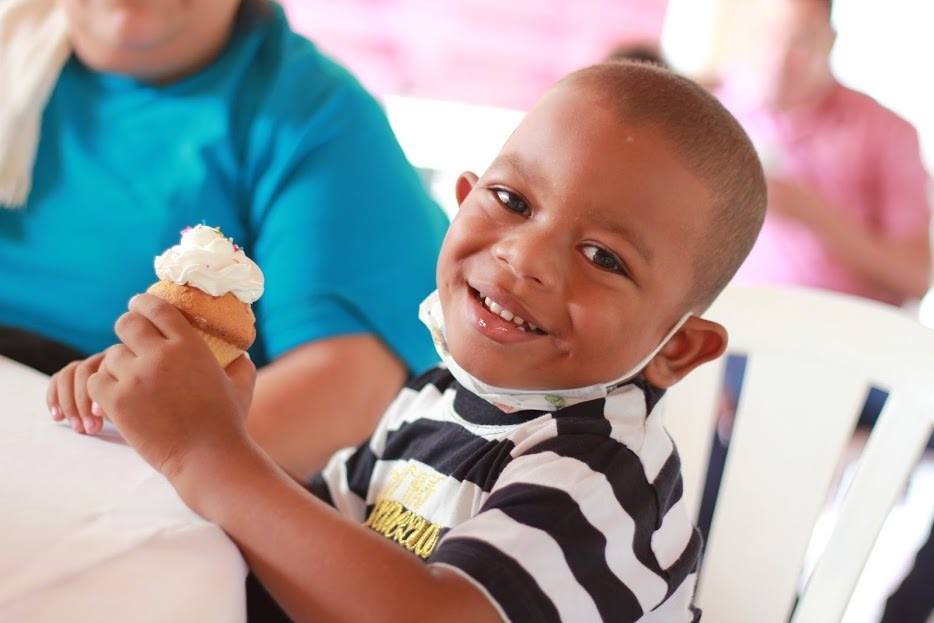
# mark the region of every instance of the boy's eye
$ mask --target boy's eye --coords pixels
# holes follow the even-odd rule
[[[621,261],[612,253],[598,246],[591,244],[582,246],[582,253],[595,265],[599,268],[612,272],[618,273],[624,276],[628,276],[627,270]]]
[[[519,214],[528,214],[530,211],[528,204],[517,194],[501,188],[492,189],[493,193],[499,203],[509,210]]]

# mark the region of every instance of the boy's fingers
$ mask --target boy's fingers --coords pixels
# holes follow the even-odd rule
[[[68,364],[53,375],[50,379],[46,394],[46,401],[52,415],[58,420],[62,419],[63,413],[59,403],[61,400],[59,389],[59,385],[73,372],[74,367],[72,364]]]
[[[229,364],[225,370],[228,376],[238,388],[242,387],[251,391],[255,382],[256,374],[256,370],[255,366],[249,357],[244,354],[239,357]]]
[[[57,388],[58,378],[61,371],[60,371],[51,377],[48,384],[46,396],[47,405],[53,420],[58,421],[62,420],[61,410],[58,405],[58,395]]]
[[[87,382],[89,378],[98,368],[103,358],[103,354],[99,354],[86,360],[77,366],[74,376],[74,387],[75,403],[86,432],[92,434],[100,429],[94,423],[94,417],[91,411],[91,399],[88,393],[87,386]]]
[[[90,396],[99,407],[107,403],[112,391],[118,382],[117,378],[112,375],[103,365],[97,371],[89,377],[87,385]]]
[[[147,294],[142,294],[134,297],[130,300],[129,306],[130,310],[138,313],[148,319],[162,335],[168,338],[189,336],[194,333],[194,329],[180,311],[169,303],[153,295]]]
[[[238,396],[242,404],[250,405],[256,378],[256,367],[247,355],[242,355],[229,365],[225,371],[230,379],[233,383]]]
[[[144,351],[149,347],[165,338],[156,326],[144,316],[134,311],[129,311],[120,316],[113,327],[117,337],[135,353]]]
[[[100,417],[92,416],[84,421],[84,427],[87,434],[91,435],[95,435],[101,431],[103,425],[103,421]]]
[[[106,349],[103,353],[103,357],[98,368],[98,371],[106,369],[109,374],[117,379],[123,374],[132,363],[136,356],[123,344],[116,344]]]
[[[69,422],[74,432],[81,434],[85,434],[86,432],[84,425],[80,418],[76,417],[71,419],[70,417]]]
[[[62,413],[62,417],[67,417],[73,426],[73,420],[79,417],[74,400],[74,373],[77,366],[77,362],[70,363],[55,376],[57,388],[57,404]]]

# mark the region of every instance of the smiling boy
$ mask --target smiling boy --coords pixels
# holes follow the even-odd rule
[[[755,241],[765,210],[763,173],[748,139],[730,115],[700,87],[661,69],[625,62],[585,68],[560,82],[532,109],[481,178],[466,172],[456,184],[460,210],[445,240],[437,271],[438,290],[421,308],[444,364],[403,388],[366,444],[339,452],[305,490],[273,463],[243,432],[254,370],[245,358],[221,371],[182,315],[156,298],[139,295],[115,327],[122,344],[112,347],[87,385],[98,413],[105,413],[143,457],[166,475],[189,506],[227,530],[273,598],[297,621],[693,621],[700,617],[692,602],[700,542],[683,506],[679,460],[656,407],[666,389],[726,348],[725,328],[699,317],[731,277]]]

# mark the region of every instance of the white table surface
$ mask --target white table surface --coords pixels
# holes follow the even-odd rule
[[[232,541],[217,527],[188,510],[166,480],[138,457],[109,425],[98,438],[76,435],[66,425],[50,421],[44,398],[48,380],[44,375],[0,357],[0,621],[136,622],[211,623],[245,621],[244,582],[248,568]]]

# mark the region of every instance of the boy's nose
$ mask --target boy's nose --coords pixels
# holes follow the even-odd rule
[[[561,268],[561,245],[547,232],[530,233],[526,231],[502,238],[493,247],[493,254],[496,259],[506,265],[517,278],[529,281],[541,288],[554,289],[560,284],[564,272]]]

